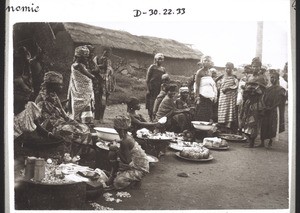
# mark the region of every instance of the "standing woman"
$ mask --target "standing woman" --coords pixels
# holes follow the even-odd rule
[[[218,123],[223,125],[228,129],[226,130],[230,129],[233,130],[234,124],[236,125],[237,121],[236,103],[237,97],[238,82],[237,78],[233,75],[234,64],[230,62],[229,61],[226,65],[225,70],[226,72],[223,77],[220,81],[220,92],[218,108]]]
[[[260,72],[261,66],[262,64],[259,58],[254,58],[251,65],[253,74],[254,75],[250,76],[245,86],[243,97],[243,104],[240,116],[241,118],[241,124],[240,126],[242,131],[247,135],[249,139],[249,143],[248,148],[253,148],[254,146],[255,140],[260,131],[261,125],[261,118],[260,113],[262,109],[262,97],[266,88],[268,81],[267,83],[265,79]]]
[[[210,68],[211,68],[213,64],[212,60],[210,56],[203,56],[201,60],[201,62],[203,67],[197,71],[195,78],[195,82],[194,86],[195,94],[196,110],[194,119],[200,121],[211,121],[213,117],[213,104],[217,99],[217,90],[215,82],[212,78],[210,72]]]
[[[94,98],[92,78],[93,80],[95,76],[91,74],[87,68],[88,64],[89,50],[86,46],[80,46],[75,49],[74,63],[71,66],[71,72],[68,92],[69,106],[69,115],[71,119],[81,122],[85,120],[85,115],[91,116],[92,112],[91,113]]]
[[[160,92],[162,80],[162,75],[166,73],[165,69],[162,65],[162,64],[164,60],[164,55],[161,53],[157,53],[154,58],[154,64],[151,65],[148,69],[146,77],[147,90],[146,99],[146,109],[148,109],[148,114],[151,122],[154,118],[153,111],[154,103],[156,98]]]
[[[270,70],[271,75],[270,79],[272,86],[268,87],[265,92],[262,98],[264,109],[264,113],[262,118],[261,129],[261,144],[257,147],[264,147],[264,140],[269,139],[268,147],[271,147],[273,140],[277,135],[285,130],[284,116],[286,96],[286,90],[279,85],[279,73],[276,72],[276,70]]]

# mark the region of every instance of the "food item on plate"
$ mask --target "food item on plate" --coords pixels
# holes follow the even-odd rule
[[[228,147],[228,142],[226,140],[222,139],[220,145],[220,147]]]
[[[209,138],[204,138],[203,142],[203,146],[207,147],[208,148],[213,148],[228,147],[228,144],[226,140],[216,137],[207,137]]]
[[[196,159],[208,159],[210,154],[209,149],[208,149],[204,147],[185,147],[187,148],[182,148],[184,149],[180,152],[180,156],[187,158],[198,160]]]

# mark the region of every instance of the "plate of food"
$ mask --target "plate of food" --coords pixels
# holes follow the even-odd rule
[[[168,146],[172,149],[177,151],[181,151],[185,148],[190,147],[202,147],[203,145],[199,143],[195,142],[181,141],[176,142],[178,143],[172,143]]]
[[[184,157],[180,155],[180,152],[176,152],[175,155],[180,158],[185,160],[199,162],[205,162],[213,160],[213,156],[211,155],[209,155],[209,157],[205,159],[198,159],[200,158],[196,159],[192,158]]]
[[[219,134],[219,137],[226,140],[231,141],[245,141],[248,139],[244,136],[235,134]]]

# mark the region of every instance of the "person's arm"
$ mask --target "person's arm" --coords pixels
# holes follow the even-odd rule
[[[158,124],[156,123],[143,122],[139,120],[132,115],[130,115],[131,119],[131,123],[141,127],[142,128],[148,128],[154,127]]]
[[[216,84],[214,80],[212,80],[212,84],[213,90],[215,97],[214,96],[214,101],[216,104],[218,97],[218,92]]]
[[[78,70],[80,72],[90,78],[93,79],[95,78],[94,75],[93,75],[89,72],[88,71],[82,64],[76,64],[75,66],[74,64],[74,69]]]
[[[195,77],[195,88],[196,86],[195,91],[195,101],[198,102],[199,102],[200,98],[199,96],[200,92],[200,83],[202,75],[201,76],[201,72],[202,71],[198,70]]]
[[[153,73],[152,69],[153,65],[151,65],[148,69],[146,76],[146,83],[147,89],[147,93],[149,93],[150,89],[150,80],[152,76],[152,71]]]
[[[157,97],[155,100],[153,110],[153,115],[156,116],[156,114],[159,108],[159,106],[161,103],[163,99],[162,97]]]

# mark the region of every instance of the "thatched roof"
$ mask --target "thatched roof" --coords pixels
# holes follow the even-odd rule
[[[188,59],[199,59],[203,54],[199,51],[191,48],[187,45],[170,39],[166,39],[154,37],[144,36],[136,36],[124,31],[113,30],[94,26],[80,23],[63,23],[65,29],[70,35],[73,41],[79,43],[88,43],[96,45],[101,45],[113,48],[123,49],[141,52],[153,55],[154,53],[161,52],[167,57],[175,58]]]

